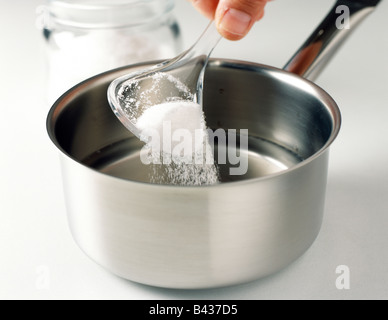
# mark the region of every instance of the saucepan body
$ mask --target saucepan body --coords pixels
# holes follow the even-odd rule
[[[148,64],[132,66],[104,73],[79,84],[61,97],[52,108],[48,117],[47,126],[50,137],[60,152],[69,225],[76,242],[89,257],[116,275],[137,282],[160,287],[189,289],[221,287],[246,282],[272,274],[285,267],[302,255],[311,245],[318,235],[323,217],[328,169],[329,149],[340,129],[341,116],[337,105],[329,95],[313,83],[283,70],[252,63],[219,59],[212,59],[207,70],[204,100],[204,111],[208,127],[214,130],[247,130],[248,136],[237,136],[237,142],[245,138],[248,147],[238,153],[248,166],[242,175],[230,175],[231,163],[220,165],[221,182],[214,185],[197,187],[154,184],[149,182],[151,168],[139,160],[143,144],[121,125],[111,110],[106,97],[107,89],[112,80],[120,76],[148,66]],[[216,146],[219,151],[227,146]]]

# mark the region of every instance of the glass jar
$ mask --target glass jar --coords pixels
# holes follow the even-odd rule
[[[43,32],[48,48],[48,87],[49,103],[54,101],[63,93],[82,80],[111,69],[144,61],[170,58],[178,54],[181,50],[181,41],[180,30],[176,20],[173,15],[174,0],[49,0],[42,13],[42,22]]]

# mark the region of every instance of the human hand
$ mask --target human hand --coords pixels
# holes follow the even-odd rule
[[[246,36],[252,27],[254,23],[262,18],[264,14],[264,8],[269,0],[190,0],[194,6],[203,14],[210,19],[214,19],[221,35],[227,39],[232,40],[239,40]]]

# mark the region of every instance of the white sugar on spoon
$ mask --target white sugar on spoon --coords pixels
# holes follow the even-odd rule
[[[213,21],[201,37],[192,48],[171,60],[142,71],[119,78],[112,82],[108,90],[108,99],[113,111],[118,118],[131,132],[144,141],[149,143],[149,134],[151,130],[159,136],[159,142],[164,141],[160,150],[161,155],[169,157],[173,160],[169,168],[174,171],[168,182],[173,184],[194,185],[212,184],[218,181],[218,175],[215,165],[206,165],[209,161],[214,163],[213,155],[209,155],[211,150],[207,137],[205,121],[202,108],[204,73],[209,57],[214,48],[221,38]],[[175,139],[181,133],[191,137],[191,153],[187,151],[187,141],[182,141]],[[170,136],[166,137],[166,123],[170,124]],[[196,160],[194,164],[190,162],[190,158]],[[152,156],[155,160],[155,152],[151,151]],[[175,152],[179,147],[182,152]],[[152,145],[147,146],[152,150]],[[201,160],[203,164],[198,164]],[[182,179],[177,178],[182,175]]]

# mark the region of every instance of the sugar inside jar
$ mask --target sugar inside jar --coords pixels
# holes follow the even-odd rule
[[[119,67],[146,61],[171,58],[181,51],[181,38],[179,26],[173,14],[174,0],[50,0],[45,7],[41,7],[43,33],[47,45],[48,61],[48,98],[50,103],[54,102],[59,96],[72,87],[82,81],[97,74]]]

